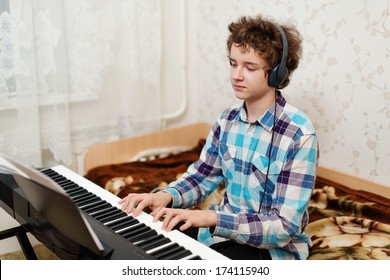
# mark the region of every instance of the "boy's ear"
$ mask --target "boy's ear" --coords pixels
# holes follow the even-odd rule
[[[269,81],[269,77],[271,70],[269,69],[265,70],[264,71],[264,76],[267,81],[268,81],[268,85],[270,85]]]

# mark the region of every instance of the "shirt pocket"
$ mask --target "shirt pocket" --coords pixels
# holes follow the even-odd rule
[[[273,161],[269,162],[269,160],[267,156],[258,153],[253,161],[253,172],[250,178],[249,183],[249,187],[257,187],[261,185],[263,189],[266,178],[268,173],[267,193],[270,194],[274,192],[275,185],[282,168],[282,162],[278,161]],[[269,171],[268,166],[270,162]]]
[[[232,181],[233,177],[233,176],[235,168],[235,164],[234,160],[236,156],[236,149],[235,147],[224,144],[220,144],[220,149],[219,151],[221,159],[222,171],[225,177]]]

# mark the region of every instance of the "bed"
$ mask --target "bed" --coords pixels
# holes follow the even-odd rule
[[[309,260],[340,259],[390,259],[390,187],[381,185],[320,166],[318,170],[318,174],[309,207],[310,217],[309,224],[306,229],[313,242],[313,246],[310,250]],[[164,188],[186,170],[189,165],[198,158],[206,137],[211,127],[206,123],[197,123],[191,125],[175,128],[105,143],[100,143],[93,146],[86,152],[84,159],[84,177],[120,197],[124,197],[129,193],[155,192]],[[199,209],[207,209],[211,204],[218,203],[223,196],[224,190],[222,183],[213,194],[206,200],[193,207]]]

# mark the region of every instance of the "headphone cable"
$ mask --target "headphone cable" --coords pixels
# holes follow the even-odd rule
[[[259,208],[258,213],[260,213],[262,204],[266,193],[269,176],[269,172],[271,161],[271,154],[273,146],[274,134],[276,122],[276,112],[277,104],[276,100],[277,98],[277,94],[275,90],[275,96],[274,115],[274,121],[272,129],[272,133],[271,137],[270,146],[268,152],[268,162],[267,171],[266,175],[264,188]]]

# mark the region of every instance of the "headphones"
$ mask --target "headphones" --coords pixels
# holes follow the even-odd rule
[[[288,53],[288,43],[287,38],[285,33],[281,27],[277,25],[278,26],[276,26],[281,34],[283,51],[282,52],[282,56],[279,64],[276,65],[270,72],[268,78],[268,84],[270,87],[279,88],[280,86],[284,81],[287,77],[289,72],[286,66],[287,59]]]
[[[282,57],[280,63],[270,71],[268,79],[268,83],[270,87],[279,88],[284,81],[287,77],[289,72],[286,66],[288,51],[288,45],[287,38],[283,30],[279,25],[277,27],[281,34],[282,40],[283,51],[282,52]],[[269,145],[268,154],[268,158],[269,160],[265,179],[264,188],[262,192],[260,204],[258,211],[260,213],[262,205],[266,192],[269,179],[269,171],[271,163],[271,155],[273,146],[274,136],[275,127],[277,122],[276,115],[277,103],[276,98],[277,100],[277,94],[275,90],[274,121],[272,131],[271,140]]]

